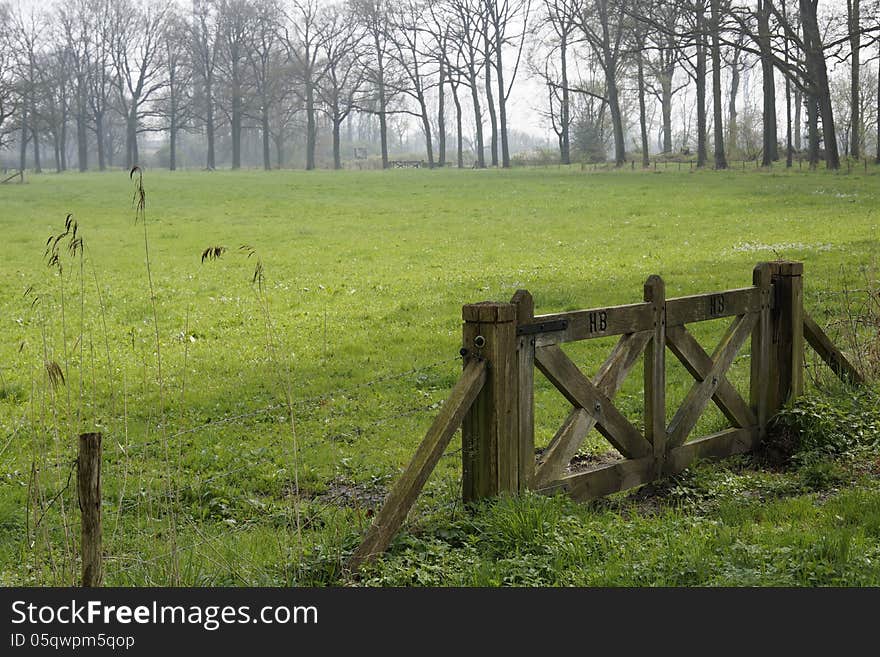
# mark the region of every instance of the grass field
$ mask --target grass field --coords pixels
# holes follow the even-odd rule
[[[460,371],[461,304],[489,299],[506,300],[520,287],[532,291],[538,313],[638,301],[649,274],[663,275],[669,297],[749,285],[754,263],[779,257],[805,262],[805,307],[834,335],[845,325],[845,290],[873,286],[880,202],[880,171],[842,175],[819,172],[582,173],[577,167],[502,171],[279,172],[145,173],[146,221],[136,222],[129,173],[31,176],[27,184],[0,186],[3,283],[0,297],[0,585],[75,583],[78,522],[75,491],[67,484],[78,432],[104,433],[104,518],[107,585],[339,584],[341,560],[357,543],[385,489],[405,464]],[[457,504],[461,465],[454,448],[431,479],[407,529],[384,560],[356,580],[372,584],[880,584],[880,485],[862,447],[877,441],[870,429],[848,459],[802,459],[798,467],[768,470],[745,458],[699,467],[653,490],[587,505],[531,496],[486,507],[473,517]],[[545,445],[569,409],[565,400],[538,376],[536,407],[538,444]],[[86,249],[71,255],[60,241],[60,267],[46,264],[47,237],[61,233],[70,212]],[[642,410],[641,370],[635,370],[618,397],[620,409],[639,427]],[[612,345],[600,339],[566,349],[591,373]],[[690,386],[683,368],[670,368],[669,416]],[[858,397],[844,417],[873,417],[876,407],[871,397]],[[707,322],[696,334],[708,349],[724,328]],[[747,354],[735,363],[730,377],[741,389],[749,372]],[[696,431],[720,429],[721,413],[707,412]],[[609,446],[594,435],[584,450],[601,454]],[[48,376],[46,363],[57,363],[65,383]],[[226,247],[220,258],[201,258],[205,249]]]

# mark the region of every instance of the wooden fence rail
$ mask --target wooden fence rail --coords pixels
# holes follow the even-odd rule
[[[860,384],[863,378],[803,308],[803,264],[798,262],[777,261],[757,264],[749,287],[667,299],[663,279],[652,275],[645,284],[643,302],[536,316],[531,295],[521,289],[509,303],[487,302],[463,306],[463,375],[410,463],[388,497],[350,563],[353,567],[386,550],[459,424],[462,430],[462,495],[465,502],[529,489],[546,493],[564,492],[581,501],[632,488],[681,471],[700,458],[720,458],[749,451],[765,437],[768,423],[790,398],[802,394],[805,340],[844,382]],[[573,407],[568,416],[537,460],[534,447],[534,371],[536,367]],[[559,346],[563,343],[620,335],[615,348],[590,380]],[[615,406],[613,399],[639,358],[644,358],[644,427],[639,429]],[[565,473],[570,462],[591,430],[595,429],[622,455],[618,461],[579,472]],[[694,380],[680,406],[668,418],[666,394],[667,351],[679,361]],[[749,339],[751,348],[749,399],[744,399],[726,377],[730,367]],[[728,328],[710,355],[687,328],[693,323],[729,318]],[[710,401],[719,408],[731,427],[707,436],[691,436]]]

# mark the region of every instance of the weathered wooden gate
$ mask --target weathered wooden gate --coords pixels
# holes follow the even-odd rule
[[[718,458],[749,451],[765,436],[769,420],[792,397],[802,394],[804,338],[842,379],[860,384],[860,375],[803,309],[802,263],[780,261],[756,265],[750,287],[667,299],[663,279],[652,275],[645,284],[642,303],[536,316],[530,293],[518,290],[510,303],[487,302],[463,306],[463,374],[411,462],[391,492],[350,563],[355,565],[385,550],[459,425],[462,429],[463,498],[466,502],[527,489],[550,493],[562,491],[582,501],[631,488],[680,471],[699,458]],[[534,371],[536,366],[572,405],[572,410],[536,463],[534,432]],[[637,428],[615,407],[613,399],[636,362],[644,354],[644,429]],[[615,348],[590,380],[560,348],[563,343],[620,335]],[[565,470],[589,432],[595,428],[622,456],[621,460],[568,475]],[[666,382],[667,346],[695,380],[667,425]],[[726,372],[751,336],[750,398],[746,401],[728,380]],[[710,356],[687,329],[689,324],[729,317],[729,326]],[[716,404],[731,426],[721,432],[690,438],[710,400]]]

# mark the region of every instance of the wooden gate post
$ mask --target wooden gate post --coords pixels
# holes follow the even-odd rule
[[[77,486],[81,520],[82,587],[101,587],[103,578],[102,557],[101,485],[100,473],[101,475],[102,433],[87,433],[79,435],[79,451],[77,463]]]
[[[518,394],[517,401],[518,427],[518,462],[517,487],[520,492],[532,487],[536,468],[534,436],[534,388],[535,340],[533,335],[522,335],[517,338],[517,350],[516,371]],[[534,302],[531,294],[526,290],[517,290],[510,301],[516,308],[516,326],[532,323],[534,316]]]
[[[771,328],[772,342],[770,346],[769,365],[769,377],[767,395],[767,417],[771,417],[783,407],[789,399],[799,396],[803,391],[803,360],[804,354],[803,313],[803,263],[790,261],[775,261],[770,263],[771,278],[774,288],[774,307],[771,312]]]
[[[463,500],[467,503],[504,493],[515,493],[520,489],[519,432],[516,321],[517,306],[509,303],[485,302],[463,306],[463,349],[465,365],[472,358],[484,359],[488,365],[487,381],[464,419],[462,426]]]

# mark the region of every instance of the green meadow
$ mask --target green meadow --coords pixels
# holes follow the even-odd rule
[[[461,305],[510,298],[518,288],[531,291],[538,314],[641,301],[643,281],[652,273],[663,276],[669,297],[748,286],[755,263],[779,258],[804,261],[805,309],[866,369],[873,361],[880,170],[839,174],[821,171],[584,172],[573,167],[477,171],[143,172],[144,214],[136,213],[135,183],[126,172],[31,176],[25,185],[0,185],[0,585],[57,585],[77,582],[79,519],[72,467],[79,432],[102,432],[106,585],[876,585],[880,584],[880,464],[877,447],[880,415],[872,387],[855,393],[835,385],[811,357],[807,398],[783,417],[789,432],[801,437],[792,459],[779,466],[751,456],[698,465],[676,478],[589,504],[534,495],[484,504],[474,511],[461,508],[459,442],[455,439],[387,556],[356,574],[341,569],[387,491],[413,452],[461,370]],[[545,446],[570,409],[563,397],[536,375],[536,441]],[[637,365],[616,399],[619,407],[638,428],[642,422],[642,371]],[[597,340],[565,347],[587,373],[595,372],[614,342]],[[693,382],[669,354],[669,419]],[[706,322],[693,330],[709,352],[724,330],[723,322]],[[747,347],[731,367],[731,382],[745,392],[749,369]],[[581,458],[602,457],[611,447],[594,433],[583,447]],[[723,415],[709,408],[694,436],[723,428]]]

